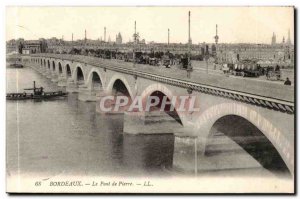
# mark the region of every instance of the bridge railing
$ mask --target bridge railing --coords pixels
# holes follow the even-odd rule
[[[215,86],[208,85],[201,83],[194,82],[190,80],[184,80],[160,74],[155,74],[138,70],[134,68],[122,67],[122,62],[118,62],[114,65],[115,62],[94,57],[85,56],[81,55],[57,54],[37,54],[31,56],[38,57],[44,57],[85,63],[90,65],[109,69],[114,71],[132,75],[168,84],[196,91],[204,93],[218,96],[259,106],[291,114],[294,114],[294,101],[285,100],[277,98],[271,97],[250,93],[238,91],[231,89],[223,88]]]

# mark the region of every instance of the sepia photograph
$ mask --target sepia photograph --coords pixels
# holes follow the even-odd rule
[[[295,6],[285,6],[5,6],[5,74],[6,140],[6,152],[5,172],[7,193],[66,193],[153,194],[295,194],[296,162],[296,128],[295,89],[296,83],[295,32]]]

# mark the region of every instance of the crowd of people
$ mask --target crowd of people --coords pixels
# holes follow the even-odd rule
[[[151,50],[150,52],[133,51],[127,52],[122,52],[117,50],[101,49],[81,49],[73,48],[68,52],[63,52],[61,53],[66,54],[81,55],[99,57],[105,59],[113,59],[122,60],[125,62],[132,62],[138,64],[144,64],[156,66],[164,66],[167,68],[174,66],[176,66],[181,69],[188,70],[192,70],[192,64],[189,65],[189,59],[202,61],[205,58],[200,55],[190,55],[190,58],[187,53],[183,54],[174,54],[170,52],[156,51]],[[280,65],[263,67],[258,64],[255,64],[246,60],[241,63],[236,67],[233,65],[227,64],[229,68],[236,75],[241,74],[239,75],[245,76],[256,77],[265,75],[268,80],[274,79],[279,81],[281,77]],[[287,80],[283,83],[286,85],[291,85],[291,81],[287,78]],[[216,70],[216,63],[215,65],[214,65]],[[240,67],[239,65],[244,66]]]
[[[157,51],[145,52],[138,51],[132,52],[134,51],[128,52],[121,52],[117,50],[93,49],[78,49],[74,48],[69,52],[63,52],[67,54],[82,55],[98,57],[105,59],[115,59],[122,60],[126,62],[133,62],[139,64],[146,64],[156,66],[164,66],[168,68],[172,66],[178,66],[183,69],[187,69],[188,63],[188,55],[187,53],[183,54],[174,54],[170,52]],[[193,55],[193,56],[189,57],[194,60],[201,60],[202,57]]]

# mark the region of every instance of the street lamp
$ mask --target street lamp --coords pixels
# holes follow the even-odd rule
[[[188,58],[187,73],[187,78],[191,78],[191,73],[192,69],[191,64],[191,44],[190,29],[190,11],[189,11],[188,26]]]
[[[209,54],[206,54],[205,56],[206,66],[206,71],[208,75],[208,64]]]

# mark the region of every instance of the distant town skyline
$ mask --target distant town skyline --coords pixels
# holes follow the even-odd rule
[[[86,30],[88,39],[96,40],[104,37],[104,27],[106,27],[106,42],[110,36],[112,41],[115,41],[115,37],[120,31],[124,42],[133,41],[134,23],[136,19],[137,25],[137,31],[140,35],[140,39],[145,39],[147,43],[151,41],[162,43],[168,43],[168,29],[170,29],[170,43],[188,43],[188,11],[191,11],[191,37],[194,44],[206,42],[207,43],[214,43],[215,29],[216,24],[218,24],[218,29],[219,43],[261,43],[270,44],[274,32],[277,38],[277,43],[281,43],[284,36],[287,42],[289,29],[290,33],[291,42],[294,43],[294,11],[293,7],[7,7],[6,12],[6,40],[22,38],[26,40],[32,40],[42,38],[50,38],[55,37],[59,39],[71,40],[73,35],[73,40],[84,39]]]

